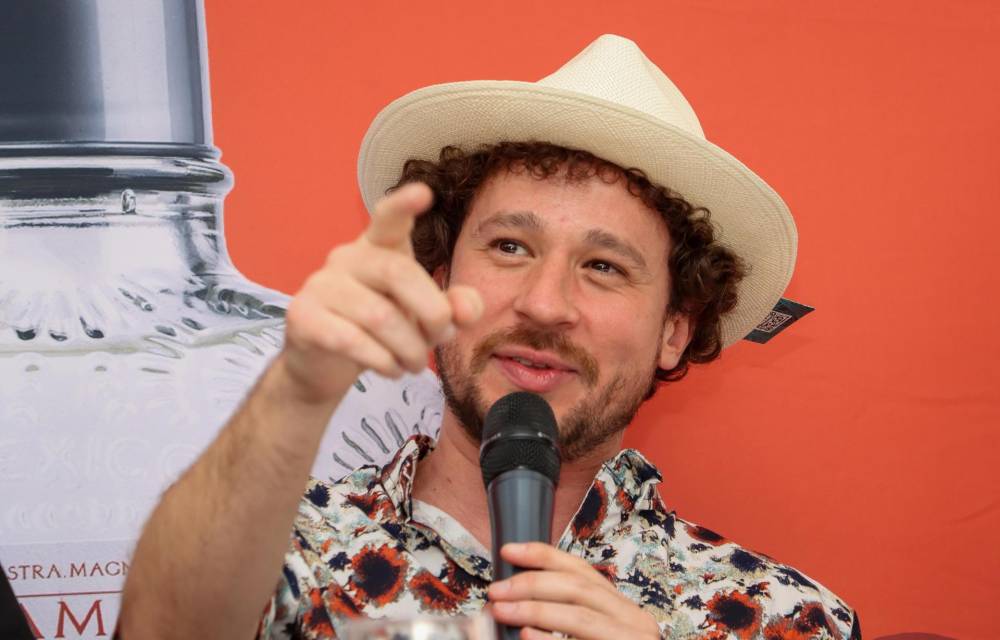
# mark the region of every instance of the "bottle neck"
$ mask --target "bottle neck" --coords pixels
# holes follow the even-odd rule
[[[26,279],[45,289],[82,280],[92,283],[109,278],[155,273],[174,276],[211,275],[234,270],[227,255],[222,226],[222,200],[233,184],[230,170],[214,160],[182,158],[102,156],[0,158],[0,281],[15,273],[22,287]]]
[[[99,350],[126,353],[150,352],[177,358],[183,345],[212,344],[220,335],[254,326],[281,324],[286,296],[248,281],[232,267],[226,251],[222,226],[222,202],[232,183],[231,172],[215,161],[174,157],[24,156],[14,159],[0,155],[0,355],[28,351],[61,353]]]

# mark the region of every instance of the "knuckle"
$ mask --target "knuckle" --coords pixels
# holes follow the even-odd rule
[[[540,615],[544,613],[542,606],[538,601],[531,600],[519,602],[518,605],[519,613],[523,614],[523,618],[536,619],[540,617]]]
[[[394,311],[389,304],[382,302],[371,302],[365,309],[363,316],[365,325],[373,331],[378,332],[384,330],[390,326],[393,320]]]
[[[350,329],[339,334],[337,341],[339,346],[338,351],[363,368],[372,369],[383,375],[389,375],[395,373],[398,369],[394,359],[390,354],[373,342],[358,328],[351,325]]]
[[[553,621],[557,619],[561,612],[550,603],[543,601],[532,601],[528,608],[530,619],[538,621]]]
[[[572,584],[573,591],[578,594],[595,588],[592,583],[582,576],[578,575],[573,575],[568,579]]]
[[[396,282],[404,278],[408,266],[404,257],[397,254],[387,254],[380,262],[380,275],[385,282]]]
[[[329,251],[327,254],[325,263],[329,266],[339,266],[341,262],[346,256],[346,254],[350,252],[350,245],[338,245]]]
[[[320,346],[329,352],[349,354],[356,350],[359,340],[359,334],[350,324],[346,324],[335,331],[328,331],[323,333],[320,342]]]
[[[583,607],[579,613],[579,621],[582,626],[592,628],[596,627],[601,621],[600,616],[593,610]]]
[[[323,293],[332,285],[328,276],[331,272],[328,268],[323,268],[312,273],[306,278],[300,291],[296,298],[302,297],[306,297],[310,299],[319,299]]]
[[[541,585],[541,579],[540,572],[536,571],[527,571],[519,575],[522,579],[522,584],[523,588],[534,591]]]
[[[525,571],[524,576],[529,586],[533,589],[537,589],[542,586],[545,581],[543,571]]]

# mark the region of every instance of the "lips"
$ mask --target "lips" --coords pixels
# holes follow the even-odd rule
[[[498,350],[495,354],[498,357],[512,360],[524,366],[541,370],[550,369],[568,372],[576,372],[575,368],[554,354],[547,352],[543,352],[521,347],[506,347]]]
[[[576,370],[555,355],[522,348],[503,348],[494,354],[494,358],[504,376],[513,384],[523,390],[539,393],[550,391],[576,376]]]

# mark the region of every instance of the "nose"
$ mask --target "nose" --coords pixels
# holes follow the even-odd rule
[[[568,328],[575,325],[579,320],[580,315],[575,301],[573,272],[567,261],[554,255],[538,261],[534,267],[527,271],[513,305],[514,310],[526,321],[548,328]]]

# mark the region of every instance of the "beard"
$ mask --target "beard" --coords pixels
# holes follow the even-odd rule
[[[590,354],[570,341],[564,333],[519,326],[500,330],[487,336],[476,345],[469,364],[465,365],[454,341],[434,349],[438,372],[447,405],[466,433],[474,442],[481,443],[484,420],[489,407],[477,379],[484,371],[496,349],[504,345],[518,345],[541,351],[551,351],[573,366],[587,393],[558,420],[560,456],[563,462],[572,462],[583,457],[618,434],[630,424],[642,403],[652,395],[656,388],[656,359],[640,367],[616,376],[599,388],[600,366]],[[659,352],[663,337],[662,331],[654,354]]]

